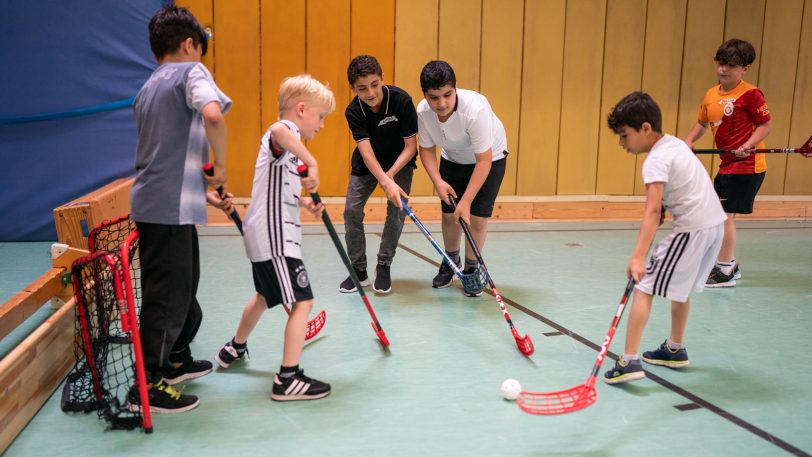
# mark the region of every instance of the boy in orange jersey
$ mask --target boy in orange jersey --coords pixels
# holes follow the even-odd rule
[[[763,141],[771,130],[771,117],[762,91],[742,79],[756,58],[755,48],[749,42],[738,39],[730,39],[720,46],[714,58],[719,84],[709,89],[704,96],[698,115],[698,122],[684,140],[690,148],[711,126],[716,149],[736,150],[736,154],[722,154],[720,168],[714,180],[714,187],[728,216],[725,225],[723,243],[716,263],[707,280],[707,287],[733,287],[741,276],[735,257],[736,234],[735,215],[752,213],[754,199],[764,179],[767,167],[764,153],[749,154],[748,150],[765,147]]]

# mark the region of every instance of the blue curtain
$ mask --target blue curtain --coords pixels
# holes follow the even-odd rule
[[[135,125],[130,101],[157,65],[149,48],[147,25],[152,16],[165,2],[161,0],[53,0],[3,1],[0,23],[4,42],[0,49],[0,94],[0,229],[0,241],[56,240],[52,209],[118,178],[134,175]]]

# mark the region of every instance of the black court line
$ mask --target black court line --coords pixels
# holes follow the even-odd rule
[[[673,407],[681,411],[687,411],[696,409],[700,409],[703,408],[699,405],[695,403],[690,403],[686,404],[676,405]]]
[[[811,455],[787,442],[696,395],[644,369],[647,378],[694,403],[699,407],[704,408],[793,455],[800,457],[812,457]],[[555,322],[517,303],[504,295],[500,295],[504,302],[560,332],[593,349],[598,353],[601,349],[599,345]],[[425,261],[439,268],[439,263],[399,242],[400,248]],[[617,360],[619,356],[609,351],[607,357]],[[485,292],[493,297],[493,291],[487,288]]]

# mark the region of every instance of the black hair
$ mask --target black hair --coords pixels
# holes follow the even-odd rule
[[[744,67],[750,65],[755,61],[756,53],[752,44],[744,40],[734,38],[726,41],[719,47],[714,57],[714,61],[721,65],[734,66],[740,66]]]
[[[456,77],[453,69],[446,61],[435,60],[427,63],[420,72],[420,80],[421,88],[424,94],[431,89],[438,89],[446,85],[456,88]]]
[[[383,73],[382,69],[376,58],[370,55],[359,55],[352,59],[348,67],[347,74],[348,81],[351,86],[360,78],[366,76],[374,74],[382,77]]]
[[[158,59],[179,49],[181,43],[188,38],[192,38],[194,45],[202,45],[202,55],[206,54],[208,46],[206,33],[195,17],[185,8],[176,6],[172,4],[167,4],[155,13],[148,25],[151,50]]]
[[[651,126],[653,131],[661,134],[662,128],[662,117],[660,108],[650,95],[644,92],[637,91],[629,94],[619,101],[613,108],[607,119],[609,127],[616,133],[620,133],[625,125],[637,131],[640,130],[644,122],[648,122]]]

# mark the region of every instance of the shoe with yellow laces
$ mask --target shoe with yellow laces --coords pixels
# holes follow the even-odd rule
[[[200,402],[197,396],[182,394],[162,380],[155,384],[148,390],[149,406],[150,412],[155,413],[171,414],[184,412],[193,409],[198,406]],[[139,412],[143,410],[137,388],[135,384],[130,390],[128,394],[128,401],[126,406],[130,411]]]

